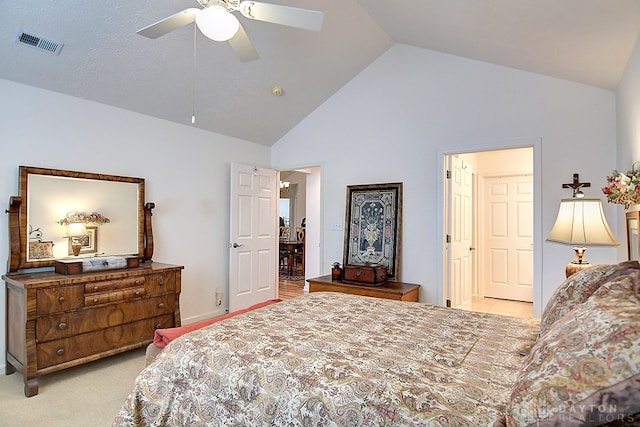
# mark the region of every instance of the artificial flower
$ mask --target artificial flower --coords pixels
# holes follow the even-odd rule
[[[631,205],[640,204],[640,170],[635,170],[634,166],[640,162],[635,162],[632,166],[632,170],[625,173],[627,174],[614,170],[612,176],[607,176],[607,186],[601,189],[607,197],[609,203],[623,204],[627,210]]]

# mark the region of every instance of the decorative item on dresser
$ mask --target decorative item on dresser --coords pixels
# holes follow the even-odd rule
[[[152,262],[153,242],[151,211],[156,205],[144,202],[144,179],[109,175],[20,166],[20,195],[10,198],[9,219],[10,252],[7,275],[2,276],[6,284],[7,323],[6,374],[21,371],[24,379],[24,393],[28,397],[38,394],[38,376],[43,375],[147,345],[153,340],[155,329],[181,326],[179,302],[182,266]],[[76,250],[69,259],[66,245],[59,244],[65,237],[60,225],[93,223],[97,225],[112,222],[98,243],[95,235],[84,245],[103,256],[97,257]],[[60,212],[61,207],[69,206],[80,208],[99,206],[108,217],[95,213],[89,215]],[[45,238],[52,240],[47,252],[31,244],[33,223],[37,224],[38,240]]]
[[[420,285],[400,282],[388,282],[379,286],[370,286],[333,279],[331,275],[308,279],[310,292],[339,292],[349,294],[404,301],[415,302],[419,302],[419,291]]]
[[[380,286],[387,282],[387,271],[385,266],[372,264],[373,265],[346,265],[344,269],[342,281],[369,285],[372,286]]]

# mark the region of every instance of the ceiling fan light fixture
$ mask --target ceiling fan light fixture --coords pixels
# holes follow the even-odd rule
[[[240,24],[238,20],[233,14],[228,12],[225,6],[218,4],[212,4],[199,12],[196,16],[195,21],[200,31],[207,37],[215,41],[226,41],[234,37],[238,31]]]

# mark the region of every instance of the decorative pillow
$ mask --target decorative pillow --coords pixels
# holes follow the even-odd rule
[[[610,265],[606,264],[598,265],[579,271],[568,278],[557,288],[547,304],[541,317],[540,336],[544,334],[554,322],[561,318],[579,304],[583,302],[597,290],[603,283],[620,276],[629,274],[640,269],[640,264],[636,261],[627,261],[614,265]]]
[[[640,411],[640,270],[636,272],[616,278],[602,285],[589,299],[555,322],[544,336],[540,337],[523,363],[523,369],[519,376],[506,409],[506,426],[552,426],[601,425],[617,421],[627,421]]]

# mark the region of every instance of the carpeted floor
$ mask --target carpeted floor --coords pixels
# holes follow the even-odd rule
[[[142,348],[76,367],[40,377],[39,382],[39,394],[30,398],[25,397],[23,391],[23,377],[19,372],[9,375],[0,374],[0,426],[24,426],[73,427],[77,426],[110,427],[121,406],[133,387],[134,380],[144,367],[144,348]]]

